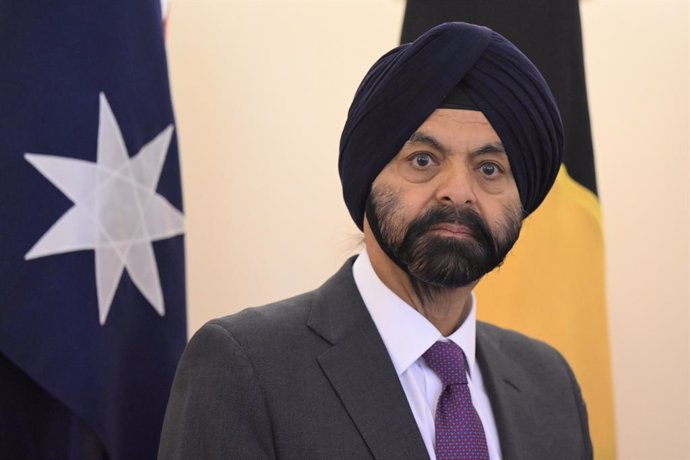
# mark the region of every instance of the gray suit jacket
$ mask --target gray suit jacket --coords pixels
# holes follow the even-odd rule
[[[428,459],[428,455],[390,357],[353,281],[351,259],[326,283],[314,291],[264,307],[247,309],[237,314],[209,322],[197,332],[188,345],[178,367],[164,422],[159,459],[273,458],[290,459]],[[525,336],[480,322],[477,327],[477,357],[493,408],[504,459],[554,460],[592,458],[586,411],[578,386],[568,364],[555,349]]]

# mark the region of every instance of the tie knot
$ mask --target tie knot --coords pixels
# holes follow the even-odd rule
[[[453,342],[435,342],[423,355],[428,365],[439,377],[444,385],[459,384],[467,384],[466,369],[466,362],[464,354],[461,348]]]

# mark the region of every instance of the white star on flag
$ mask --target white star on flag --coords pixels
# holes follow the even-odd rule
[[[134,156],[129,157],[120,129],[105,95],[100,92],[97,163],[71,158],[48,155],[26,153],[24,158],[75,204],[58,219],[24,256],[26,260],[92,248],[95,252],[95,272],[100,325],[105,324],[116,290],[125,268],[135,285],[160,316],[165,314],[164,301],[152,242],[173,237],[184,233],[184,215],[155,191],[173,134],[173,125],[169,125]]]

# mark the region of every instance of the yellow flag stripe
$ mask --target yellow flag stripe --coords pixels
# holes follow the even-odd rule
[[[600,228],[603,228],[601,209],[598,198],[595,194],[572,178],[568,173],[565,166],[561,165],[557,179],[558,186],[562,188],[564,193],[566,193],[573,201],[578,203],[584,210],[588,211],[597,222]]]

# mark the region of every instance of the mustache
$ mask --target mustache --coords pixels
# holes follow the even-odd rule
[[[440,224],[452,224],[462,226],[468,229],[474,239],[480,244],[488,248],[495,249],[496,243],[488,225],[482,217],[477,212],[470,208],[465,208],[459,209],[447,206],[437,206],[430,209],[410,223],[400,248],[409,247],[414,241],[422,236],[433,227]]]

